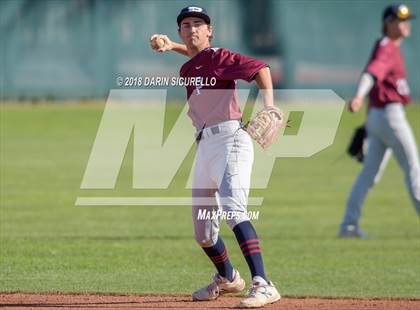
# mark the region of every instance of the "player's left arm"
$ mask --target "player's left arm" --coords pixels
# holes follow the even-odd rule
[[[265,67],[261,69],[260,69],[256,75],[255,78],[256,83],[259,89],[262,90],[262,97],[265,108],[269,108],[274,106],[273,91],[273,87],[271,75],[269,67]]]
[[[265,149],[274,143],[278,136],[280,128],[283,126],[283,121],[284,117],[282,111],[274,105],[273,92],[273,88],[270,70],[267,66],[260,69],[254,77],[257,85],[261,91],[262,98],[264,106],[264,109],[258,113],[255,117],[250,120],[246,127],[246,130],[251,137],[255,140]]]

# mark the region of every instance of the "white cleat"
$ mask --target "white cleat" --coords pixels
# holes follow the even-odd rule
[[[262,307],[265,305],[273,303],[280,300],[281,296],[271,281],[267,282],[261,277],[255,276],[253,279],[253,283],[248,293],[248,296],[240,302],[239,307],[244,308],[257,308]]]
[[[235,293],[240,292],[245,289],[246,284],[244,280],[240,276],[239,272],[236,270],[234,270],[234,278],[231,283],[227,278],[223,277],[216,273],[213,278],[213,282],[206,286],[194,292],[192,296],[193,301],[207,301],[214,300],[218,298],[220,294],[227,293]]]

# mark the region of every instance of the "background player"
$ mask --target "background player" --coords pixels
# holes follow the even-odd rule
[[[373,183],[387,148],[391,148],[400,166],[404,172],[407,187],[416,210],[420,215],[420,168],[417,148],[413,134],[405,116],[404,106],[410,102],[410,93],[407,81],[404,60],[400,48],[403,39],[410,35],[410,27],[409,19],[414,18],[407,6],[394,4],[385,8],[383,15],[383,38],[377,41],[372,54],[359,83],[357,94],[349,103],[349,111],[356,112],[361,108],[364,97],[369,93],[369,110],[366,124],[369,142],[368,149],[363,169],[357,178],[354,184],[346,205],[346,209],[339,233],[339,237],[358,237],[362,238],[365,236],[359,225],[361,210],[367,194]]]
[[[241,301],[240,307],[258,307],[280,300],[280,294],[266,276],[257,234],[247,215],[247,204],[253,158],[253,143],[247,132],[242,129],[240,121],[242,116],[238,103],[235,80],[240,79],[250,82],[255,79],[259,88],[264,90],[263,97],[264,107],[273,107],[272,81],[269,69],[266,64],[258,60],[235,53],[223,48],[211,48],[210,43],[213,31],[206,11],[200,7],[190,6],[182,10],[177,19],[179,35],[185,45],[173,42],[165,35],[154,35],[151,39],[151,47],[158,51],[174,50],[191,58],[180,68],[180,76],[185,77],[217,77],[217,84],[213,87],[187,86],[187,93],[189,108],[188,114],[197,130],[198,145],[196,154],[192,193],[193,197],[192,211],[196,240],[216,267],[217,271],[212,283],[193,293],[193,300],[215,300],[222,292],[239,292],[245,288],[245,283],[237,270],[233,269],[222,238],[219,234],[220,219],[199,220],[197,217],[199,210],[213,211],[221,207],[224,211],[235,211],[239,216],[226,221],[234,233],[249,267],[252,277],[252,286],[246,298]],[[204,206],[199,203],[200,198],[209,198],[215,203],[211,206]],[[166,41],[163,47],[157,46],[156,41],[160,37]]]

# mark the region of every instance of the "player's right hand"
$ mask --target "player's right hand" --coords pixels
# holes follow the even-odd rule
[[[157,52],[162,52],[169,51],[173,49],[173,43],[169,38],[167,35],[161,34],[155,34],[150,37],[150,44],[151,48]],[[164,46],[160,47],[158,46],[156,42],[158,39],[162,39],[165,43]]]
[[[360,110],[361,107],[363,103],[363,98],[359,97],[355,97],[348,103],[348,107],[349,111],[353,112],[354,113]]]

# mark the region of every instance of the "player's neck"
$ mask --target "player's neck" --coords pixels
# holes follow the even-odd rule
[[[393,45],[399,46],[401,45],[403,38],[403,36],[397,36],[387,35],[387,37],[395,44]]]
[[[187,52],[190,58],[192,58],[198,54],[205,49],[210,47],[210,43],[208,42],[201,46],[197,46],[187,47]]]
[[[399,38],[391,39],[396,46],[400,46],[402,42],[403,38],[401,37]]]

